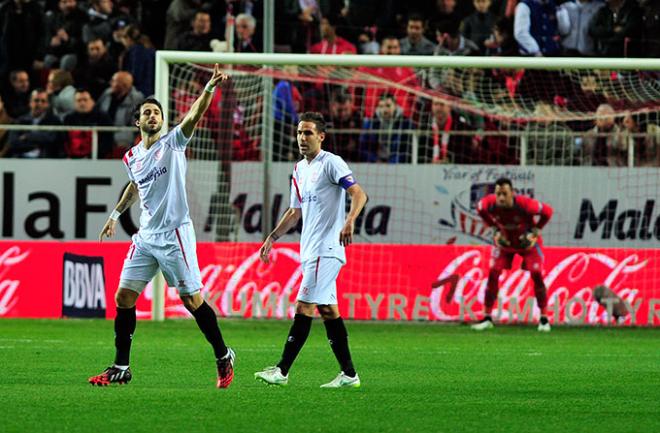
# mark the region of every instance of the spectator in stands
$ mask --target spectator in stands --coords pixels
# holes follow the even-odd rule
[[[41,69],[44,64],[39,60],[43,59],[45,47],[43,35],[39,30],[45,27],[45,18],[44,13],[39,2],[26,0],[6,0],[0,6],[0,79],[5,80],[10,70],[24,70],[31,74],[37,69]]]
[[[501,17],[494,24],[492,37],[485,42],[486,50],[486,54],[490,56],[519,56],[519,48],[514,36],[513,20],[511,18]]]
[[[275,43],[280,46],[283,52],[287,52],[304,53],[308,51],[315,34],[318,30],[318,25],[320,17],[320,11],[317,2],[313,0],[283,0],[278,6],[275,11],[275,20],[278,24],[279,28],[275,35]]]
[[[563,35],[562,41],[563,53],[567,56],[590,56],[592,57],[596,55],[595,47],[593,39],[589,33],[589,26],[593,18],[604,5],[600,0],[572,0],[564,3],[560,6],[558,13],[564,13],[567,15],[569,24],[568,33]]]
[[[660,1],[656,0],[639,0],[643,10],[643,53],[645,57],[654,58],[660,58]]]
[[[297,155],[297,150],[295,138],[295,128],[298,122],[298,114],[302,108],[303,99],[300,91],[295,85],[294,79],[298,74],[298,70],[296,66],[285,66],[285,72],[292,78],[280,80],[275,87],[273,94],[274,118],[274,127],[273,158],[277,161],[291,161],[296,159]]]
[[[615,112],[612,106],[608,104],[601,104],[596,111],[595,125],[584,138],[582,155],[583,161],[583,165],[619,167],[627,165],[627,146],[621,130],[615,122]]]
[[[111,126],[111,121],[107,114],[100,112],[95,106],[95,102],[87,89],[77,89],[75,93],[75,111],[64,117],[63,125],[80,126]],[[93,131],[69,130],[65,146],[66,155],[70,158],[88,158],[92,156]],[[101,158],[110,156],[112,151],[112,134],[105,132],[98,132],[98,154]]]
[[[50,106],[53,113],[61,119],[67,114],[71,113],[74,109],[74,98],[75,90],[73,76],[69,71],[59,69],[55,69],[50,72],[48,76],[47,86],[46,88],[49,95]]]
[[[514,23],[514,36],[519,45],[520,53],[527,56],[554,56],[559,55],[560,51],[559,39],[561,34],[566,34],[569,25],[565,14],[557,15],[557,7],[554,0],[522,0],[516,5]]]
[[[364,119],[363,130],[360,139],[360,160],[367,162],[404,163],[411,162],[411,150],[412,137],[409,131],[413,128],[410,119],[404,117],[402,109],[397,105],[395,97],[391,94],[386,93],[381,96],[375,115],[371,118]]]
[[[453,21],[440,22],[436,30],[436,37],[438,44],[434,50],[433,54],[437,56],[454,56],[452,55],[465,56],[478,55],[480,50],[475,42],[461,35],[460,30],[460,23]]]
[[[598,11],[591,22],[589,32],[596,42],[596,50],[599,56],[606,57],[634,57],[638,55],[643,26],[642,12],[634,0],[606,0],[606,6]]]
[[[404,116],[410,117],[414,103],[414,94],[407,89],[411,87],[416,88],[420,85],[415,70],[410,67],[360,67],[358,70],[391,82],[397,85],[390,88],[384,89],[383,86],[367,86],[364,93],[362,102],[358,104],[364,107],[364,117],[372,117],[379,102],[380,95],[387,92],[393,95],[396,99],[397,105],[403,109]],[[400,40],[390,34],[382,38],[380,46],[380,55],[401,55]]]
[[[640,121],[640,116],[627,112],[622,119],[622,131],[623,139],[627,145],[634,147],[634,166],[658,166],[659,159],[660,155],[658,153],[659,136],[657,132],[657,126],[651,124],[645,125]]]
[[[108,115],[114,126],[133,126],[133,111],[135,106],[144,99],[144,95],[133,86],[133,78],[128,72],[120,71],[114,74],[110,82],[110,87],[106,89],[98,100],[97,105],[100,111]],[[134,132],[115,132],[114,137],[115,149],[112,151],[118,156],[120,156],[133,145],[136,135]]]
[[[528,165],[575,165],[575,153],[573,135],[572,131],[564,125],[557,122],[557,114],[550,105],[544,102],[540,102],[535,105],[534,117],[539,120],[531,122],[526,126],[527,144],[526,160]]]
[[[351,35],[353,39],[358,40],[360,35],[364,32],[372,33],[370,29],[375,27],[379,33],[384,34],[394,33],[396,29],[395,17],[398,8],[402,2],[395,0],[351,0],[342,5],[340,12],[347,20],[350,27],[353,31]],[[376,39],[376,34],[371,34],[370,38]]]
[[[62,134],[55,131],[25,131],[15,130],[10,132],[9,137],[9,151],[7,156],[21,158],[49,158],[61,156],[62,144]],[[60,120],[51,112],[49,104],[48,93],[43,89],[39,88],[32,91],[30,102],[30,112],[18,118],[15,123],[25,125],[53,125],[57,126],[61,125]]]
[[[198,10],[195,14],[191,24],[191,29],[182,34],[177,41],[177,50],[186,51],[211,51],[210,43],[212,38],[211,29],[211,20],[210,15],[207,11]]]
[[[463,19],[465,17],[472,13],[472,10],[468,10],[462,5],[460,11],[457,7],[457,0],[435,0],[435,7],[430,20],[433,29],[441,22],[446,21],[456,21],[460,23]],[[468,4],[468,6],[472,6],[470,0],[462,0],[460,4]]]
[[[101,39],[104,41],[110,41],[112,36],[113,24],[113,8],[114,10],[113,0],[91,0],[90,5],[91,6],[88,10],[88,22],[83,26],[82,33],[82,37],[85,44],[95,39]]]
[[[143,95],[148,96],[153,94],[154,90],[155,68],[155,50],[151,47],[145,45],[149,41],[145,41],[138,26],[130,25],[123,29],[121,40],[126,49],[123,55],[120,69],[129,72],[133,77],[135,86]]]
[[[311,46],[309,52],[313,54],[357,54],[357,49],[352,43],[337,35],[336,31],[339,18],[333,17],[323,17],[320,21],[320,29],[321,41]]]
[[[481,54],[485,53],[485,42],[491,35],[496,18],[494,14],[490,12],[491,0],[474,0],[473,3],[475,8],[475,12],[464,19],[461,25],[461,33],[466,39],[475,42],[479,48],[479,53]]]
[[[46,55],[44,58],[44,65],[48,68],[59,68],[70,71],[74,70],[78,61],[78,57],[83,53],[82,34],[82,29],[87,20],[87,14],[82,10],[78,8],[77,0],[59,0],[57,10],[46,12],[46,26],[45,35],[47,39],[47,44]]]
[[[194,17],[197,11],[202,9],[206,2],[199,0],[173,0],[168,7],[166,15],[166,31],[165,36],[164,49],[169,50],[175,50],[177,47],[177,40],[179,36],[189,30],[191,21]]]
[[[261,41],[255,37],[256,27],[256,19],[251,15],[242,13],[236,16],[235,22],[236,34],[234,42],[234,51],[237,52],[258,53],[263,51]]]
[[[341,156],[345,160],[351,162],[359,162],[359,150],[360,132],[342,132],[342,130],[359,130],[362,126],[363,121],[359,113],[355,108],[355,103],[350,93],[346,89],[340,88],[332,92],[330,100],[330,121],[332,125],[332,134],[327,136],[324,145],[330,151]]]
[[[8,152],[10,147],[8,137],[9,139],[9,134],[8,130],[4,129],[0,129],[0,158],[4,157]],[[4,125],[13,123],[14,119],[9,115],[3,101],[1,96],[0,98],[0,125]]]
[[[16,119],[30,111],[30,82],[28,73],[24,70],[15,70],[10,72],[10,85],[3,95],[4,105],[8,115]]]
[[[400,39],[401,54],[406,55],[432,55],[436,46],[424,36],[424,17],[414,14],[408,17],[406,31],[406,37]]]
[[[476,55],[480,52],[478,46],[473,42],[465,38],[460,34],[459,27],[459,23],[455,21],[446,21],[438,24],[436,34],[438,45],[434,51],[434,55],[439,56],[449,56],[458,55],[465,56]],[[432,68],[428,75],[429,85],[434,89],[446,88],[451,87],[455,80],[450,77],[461,76],[462,72],[454,69],[440,68]],[[462,90],[458,92],[452,92],[455,96],[460,96]]]
[[[98,98],[108,85],[112,76],[117,71],[117,66],[110,55],[103,40],[97,38],[91,41],[87,45],[87,54],[76,71],[75,77],[76,81],[80,86],[88,89],[94,99]]]
[[[480,146],[480,141],[473,136],[458,134],[452,134],[452,132],[462,132],[474,130],[465,117],[453,111],[448,101],[438,98],[432,98],[430,117],[424,116],[420,129],[428,129],[419,137],[419,163],[460,163],[464,164],[475,163],[484,163]],[[424,111],[428,113],[428,108]]]
[[[380,51],[380,46],[376,38],[377,28],[374,26],[364,29],[358,36],[358,50],[359,54],[378,54]]]

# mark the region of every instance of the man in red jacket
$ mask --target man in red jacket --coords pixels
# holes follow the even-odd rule
[[[541,230],[551,218],[553,211],[550,206],[527,196],[514,194],[511,181],[506,178],[501,178],[496,181],[495,193],[487,195],[478,203],[478,213],[487,225],[494,228],[494,244],[491,255],[489,272],[484,304],[484,318],[478,323],[473,325],[472,329],[481,331],[492,328],[493,324],[491,313],[499,290],[499,277],[503,269],[511,269],[513,258],[517,254],[523,258],[522,269],[529,271],[534,285],[534,290],[540,314],[539,331],[547,332],[551,330],[546,314],[547,298],[546,289],[543,279],[543,260]]]

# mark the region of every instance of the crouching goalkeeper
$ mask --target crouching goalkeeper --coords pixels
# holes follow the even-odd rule
[[[518,253],[522,258],[522,269],[529,271],[534,285],[534,290],[540,314],[539,331],[548,332],[551,328],[546,315],[547,299],[546,289],[543,279],[543,259],[541,230],[551,218],[553,211],[550,206],[527,196],[514,194],[511,181],[506,178],[501,178],[496,181],[495,193],[485,196],[478,204],[478,213],[487,225],[494,228],[494,244],[489,265],[489,272],[484,305],[484,316],[482,320],[471,327],[476,330],[485,330],[493,327],[492,310],[499,291],[499,278],[503,269],[511,269],[514,256]]]

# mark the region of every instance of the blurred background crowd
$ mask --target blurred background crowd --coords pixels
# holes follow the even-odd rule
[[[476,163],[520,164],[520,135],[488,134],[503,130],[526,131],[536,137],[526,145],[526,163],[627,166],[631,144],[637,165],[659,165],[657,147],[657,94],[660,80],[656,72],[561,74],[557,72],[513,70],[421,70],[410,68],[359,68],[355,74],[398,84],[393,89],[347,86],[322,80],[296,80],[299,71],[290,71],[275,82],[274,99],[275,135],[274,154],[276,160],[296,159],[292,130],[299,112],[313,110],[325,112],[336,130],[345,130],[328,141],[328,147],[351,161],[363,162]],[[194,0],[4,0],[0,5],[0,124],[91,126],[132,126],[132,106],[154,92],[155,50],[262,52],[263,0],[210,1]],[[275,0],[275,51],[287,53],[459,56],[493,56],[660,57],[660,0]],[[91,131],[70,129],[65,131],[0,131],[0,157],[43,158],[83,158],[91,156]],[[99,157],[118,158],[136,141],[132,131],[99,134]],[[462,108],[461,99],[525,114],[525,120]],[[235,140],[234,159],[260,159],[258,142],[249,144],[258,151],[246,151],[240,138]],[[616,90],[619,82],[650,89],[649,96],[630,98]],[[555,122],[564,113],[591,113],[587,120],[567,116],[567,121]],[[412,152],[413,130],[418,131],[417,152]]]

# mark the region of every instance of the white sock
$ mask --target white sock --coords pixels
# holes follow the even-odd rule
[[[120,365],[114,364],[113,367],[117,368],[123,371],[127,370],[130,367],[127,365]]]

